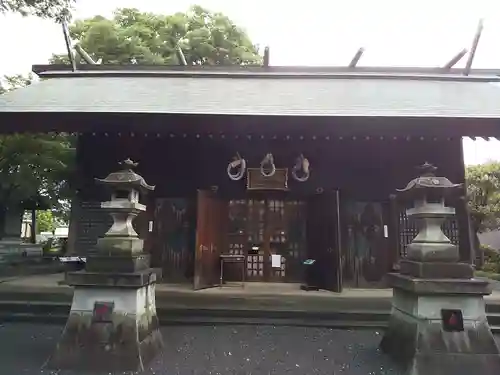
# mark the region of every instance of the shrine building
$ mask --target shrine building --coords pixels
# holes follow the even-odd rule
[[[415,167],[428,161],[438,167],[438,174],[463,184],[465,177],[462,137],[500,137],[500,71],[473,70],[466,76],[458,69],[391,68],[221,67],[80,65],[74,72],[69,65],[34,65],[33,70],[42,81],[0,96],[0,132],[63,132],[78,133],[76,195],[72,205],[69,246],[73,253],[88,254],[111,224],[111,219],[97,208],[108,195],[93,181],[115,170],[119,161],[129,158],[138,163],[137,172],[156,188],[147,199],[148,211],[134,223],[152,257],[153,266],[162,269],[164,282],[192,283],[196,289],[219,285],[221,255],[242,255],[244,262],[224,265],[224,281],[250,281],[303,283],[305,259],[316,259],[316,276],[321,288],[338,292],[344,287],[381,287],[384,275],[392,269],[417,231],[414,226],[406,221],[405,204],[390,197],[416,175]],[[462,260],[472,260],[471,230],[459,231],[459,227],[471,228],[464,198],[452,203],[457,209],[456,218],[445,224],[445,232],[459,247]]]

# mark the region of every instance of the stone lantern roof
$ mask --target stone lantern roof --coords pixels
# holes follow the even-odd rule
[[[458,184],[452,183],[447,177],[439,177],[435,174],[437,167],[427,162],[417,168],[419,171],[420,176],[410,181],[405,188],[396,190],[402,197],[415,198],[430,195],[444,197],[455,194],[464,184]]]
[[[147,184],[143,177],[133,171],[133,168],[137,167],[139,164],[134,162],[129,158],[119,163],[123,168],[119,171],[111,173],[104,179],[95,179],[97,183],[107,186],[109,188],[116,190],[129,190],[136,189],[142,192],[153,191],[156,187],[148,184]]]

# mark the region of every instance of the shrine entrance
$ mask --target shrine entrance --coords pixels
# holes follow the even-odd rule
[[[303,277],[301,264],[306,255],[305,202],[287,197],[284,193],[268,194],[256,193],[239,200],[230,200],[229,207],[228,247],[226,253],[233,255],[244,255],[246,259],[245,266],[246,281],[287,282],[301,282]],[[238,274],[236,270],[227,270],[228,278],[236,278]]]

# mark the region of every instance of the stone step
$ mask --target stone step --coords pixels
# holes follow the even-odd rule
[[[167,318],[159,316],[161,326],[176,325],[267,325],[280,326],[315,327],[345,329],[375,329],[384,330],[387,326],[386,322],[354,321],[321,320],[293,319],[258,318],[246,317],[220,317],[202,316]],[[65,325],[68,316],[64,314],[35,314],[27,313],[5,314],[0,311],[0,322],[24,322],[35,323]]]
[[[494,313],[488,312],[487,315],[489,324],[492,326],[500,326],[500,313]]]
[[[346,324],[352,324],[352,322],[372,322],[374,326],[378,325],[385,326],[387,322],[389,315],[388,311],[382,311],[368,310],[362,311],[354,310],[332,311],[310,311],[268,310],[244,309],[222,309],[174,308],[171,306],[165,306],[157,305],[157,312],[161,321],[166,323],[171,322],[206,320],[206,319],[223,321],[226,319],[272,319],[278,321],[297,321],[325,322],[329,321],[346,322]],[[22,318],[24,315],[41,316],[67,316],[70,309],[70,304],[65,302],[55,302],[49,303],[38,301],[0,301],[0,313],[2,317],[13,316],[18,316]]]
[[[231,324],[293,326],[311,326],[333,328],[358,329],[366,328],[383,330],[387,326],[389,311],[368,310],[363,311],[351,310],[322,312],[306,311],[272,311],[241,309],[237,310],[211,309],[194,309],[176,308],[157,306],[158,316],[162,325],[183,325]],[[59,324],[65,324],[70,308],[70,304],[66,302],[54,302],[50,303],[38,301],[0,301],[0,322],[29,322]],[[488,318],[493,332],[500,335],[500,314],[489,314]]]
[[[486,312],[489,313],[500,313],[500,303],[496,301],[494,302],[488,302],[486,305]]]

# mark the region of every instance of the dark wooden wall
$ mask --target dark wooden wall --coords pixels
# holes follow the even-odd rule
[[[428,161],[439,167],[439,172],[454,182],[464,182],[462,161],[460,151],[460,138],[449,140],[399,140],[362,139],[307,140],[217,139],[205,137],[154,137],[137,134],[133,136],[112,134],[105,135],[82,135],[81,145],[83,157],[81,164],[81,194],[88,201],[102,196],[102,189],[98,188],[92,180],[96,177],[104,177],[110,172],[117,169],[117,162],[129,157],[139,162],[138,172],[151,184],[157,185],[153,197],[193,197],[197,189],[209,189],[216,185],[222,194],[232,197],[244,195],[246,187],[244,180],[236,182],[229,179],[226,170],[229,161],[238,151],[247,161],[248,167],[258,167],[266,152],[273,152],[277,167],[292,167],[296,157],[302,152],[311,162],[311,178],[303,184],[289,178],[289,187],[292,194],[303,195],[313,194],[317,188],[338,189],[354,199],[365,200],[384,200],[398,188],[404,187],[416,174],[414,167]]]
[[[273,153],[277,167],[292,167],[295,159],[302,152],[311,162],[311,177],[305,184],[289,179],[290,195],[306,200],[320,188],[326,191],[339,189],[343,201],[380,202],[387,206],[389,201],[389,195],[394,193],[396,188],[402,188],[417,174],[415,167],[427,161],[439,167],[438,173],[447,177],[453,182],[464,182],[464,173],[461,138],[445,136],[436,137],[423,130],[420,134],[414,130],[406,136],[404,132],[373,134],[373,128],[364,135],[358,128],[356,133],[344,136],[335,131],[336,125],[340,130],[342,124],[332,124],[332,132],[317,131],[309,119],[303,123],[300,129],[296,126],[290,131],[281,123],[276,126],[260,127],[260,132],[238,129],[238,122],[234,121],[232,130],[223,132],[196,131],[187,123],[183,129],[176,125],[178,131],[168,131],[156,133],[141,133],[139,124],[134,131],[85,133],[79,136],[78,152],[78,200],[83,207],[74,210],[76,218],[72,223],[73,231],[79,235],[72,249],[81,254],[91,250],[98,236],[104,234],[110,223],[106,213],[97,214],[93,208],[96,202],[108,199],[107,193],[93,182],[95,177],[103,178],[118,167],[117,162],[129,157],[140,163],[137,172],[143,176],[149,184],[156,185],[155,192],[142,201],[150,206],[149,212],[154,212],[159,200],[166,198],[183,198],[193,202],[198,189],[211,189],[214,185],[227,198],[245,197],[246,181],[231,181],[226,174],[227,165],[237,151],[246,159],[249,167],[258,167],[265,154],[269,152]],[[146,246],[149,251],[161,247],[149,238],[147,232],[139,224],[138,232],[147,239]],[[398,249],[393,247],[387,263],[391,263]],[[402,119],[401,128],[405,126]]]

